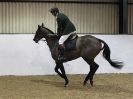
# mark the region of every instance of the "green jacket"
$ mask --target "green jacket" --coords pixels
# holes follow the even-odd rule
[[[57,33],[59,36],[66,35],[70,33],[75,31],[76,29],[74,25],[69,19],[67,16],[62,13],[59,13],[57,16],[57,22],[58,26]]]

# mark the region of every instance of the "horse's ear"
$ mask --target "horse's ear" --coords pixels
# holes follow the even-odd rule
[[[42,23],[42,27],[44,27],[44,23]]]
[[[39,28],[42,26],[38,25],[38,29]]]

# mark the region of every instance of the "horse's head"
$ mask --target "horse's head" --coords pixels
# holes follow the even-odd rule
[[[43,22],[41,26],[39,25],[38,24],[38,28],[36,32],[33,40],[37,43],[43,38],[47,38],[48,33],[49,33],[45,27],[44,28]]]

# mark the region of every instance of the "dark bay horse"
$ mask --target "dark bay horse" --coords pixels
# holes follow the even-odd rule
[[[108,45],[102,40],[90,35],[86,35],[84,36],[78,37],[76,44],[76,50],[68,51],[67,50],[64,54],[66,60],[64,62],[70,61],[78,58],[81,57],[88,63],[90,67],[90,71],[87,75],[83,83],[83,85],[87,85],[86,84],[89,79],[91,85],[93,86],[93,77],[95,73],[99,66],[94,60],[95,58],[99,53],[99,52],[103,50],[103,56],[110,64],[110,65],[114,67],[114,68],[121,69],[123,65],[122,66],[122,62],[114,61],[113,62],[110,58],[110,49]],[[64,78],[65,82],[65,84],[63,85],[67,86],[69,82],[68,78],[67,77],[64,69],[63,62],[61,63],[57,62],[59,53],[58,46],[58,38],[57,38],[55,33],[54,33],[50,30],[47,28],[43,26],[43,23],[42,26],[39,26],[38,24],[38,28],[35,35],[33,40],[37,43],[43,38],[45,38],[48,46],[49,46],[50,51],[53,59],[54,59],[56,64],[55,68],[55,72],[59,74],[60,76],[60,77]],[[103,48],[102,46],[103,43]],[[60,68],[60,72],[59,70]]]

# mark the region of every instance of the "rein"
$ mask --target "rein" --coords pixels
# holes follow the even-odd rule
[[[40,40],[44,42],[47,44],[46,38],[45,40],[43,40],[45,39]]]

